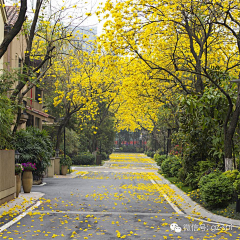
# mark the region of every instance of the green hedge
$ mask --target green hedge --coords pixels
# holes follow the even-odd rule
[[[84,152],[77,155],[78,156],[73,157],[73,164],[76,165],[93,165],[95,162],[95,156],[88,152]]]
[[[98,153],[98,155],[101,155],[101,160],[108,160],[109,159],[109,155],[105,152],[100,152],[102,153]]]
[[[234,191],[233,184],[232,186],[231,182],[228,177],[227,177],[223,174],[217,171],[202,177],[199,182],[200,195],[202,200],[210,207],[213,208],[224,207],[228,205],[230,200],[232,199]]]
[[[147,155],[149,157],[153,158],[155,153],[156,152],[150,151],[146,151],[144,152],[146,156]]]
[[[162,162],[168,157],[165,155],[161,155],[157,153],[155,154],[154,155],[154,159],[159,167],[160,165],[161,167]]]
[[[161,169],[162,173],[166,174],[166,176],[170,177],[177,176],[178,174],[179,169],[182,168],[181,162],[179,158],[175,156],[169,156],[162,162],[161,167]]]

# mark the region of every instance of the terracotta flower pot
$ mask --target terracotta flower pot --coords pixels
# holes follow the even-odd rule
[[[62,167],[61,165],[61,171],[62,175],[66,175],[68,170],[68,166],[67,165],[63,165]]]
[[[32,171],[26,170],[23,173],[22,182],[24,193],[30,193],[33,183],[33,178]]]
[[[20,173],[16,175],[16,197],[18,197],[20,192],[21,192],[21,173]]]

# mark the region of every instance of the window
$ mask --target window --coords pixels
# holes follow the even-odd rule
[[[36,86],[35,89],[35,99],[37,102],[41,102],[40,101],[39,97],[40,99],[42,95],[42,90]]]
[[[29,114],[28,113],[28,117],[26,125],[28,127],[33,126],[33,115]]]
[[[35,127],[40,128],[40,118],[36,117],[35,118]]]
[[[18,66],[21,70],[22,64],[22,59],[20,57],[18,60]]]

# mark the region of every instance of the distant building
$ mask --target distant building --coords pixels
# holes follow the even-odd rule
[[[84,51],[91,51],[93,48],[91,41],[95,41],[97,38],[97,27],[79,26],[77,27],[72,27],[73,33],[73,35],[76,35],[76,38],[73,40],[74,44],[75,47]]]

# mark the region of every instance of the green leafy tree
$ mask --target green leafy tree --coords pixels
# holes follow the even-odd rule
[[[11,126],[14,120],[14,109],[6,95],[0,94],[0,149],[10,148],[12,147],[11,140]]]
[[[174,136],[178,141],[182,143],[183,151],[183,168],[186,178],[186,182],[190,182],[195,181],[194,186],[197,186],[198,177],[199,173],[198,163],[202,161],[211,163],[211,167],[218,167],[224,170],[224,160],[223,162],[224,154],[224,120],[228,105],[227,101],[223,94],[220,94],[214,87],[208,87],[201,96],[192,94],[192,95],[181,96],[179,100],[180,104],[179,109],[180,114],[179,117],[179,131]]]

